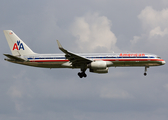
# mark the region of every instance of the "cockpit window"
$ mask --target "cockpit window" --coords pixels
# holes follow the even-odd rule
[[[158,57],[156,58],[161,59],[161,57]]]

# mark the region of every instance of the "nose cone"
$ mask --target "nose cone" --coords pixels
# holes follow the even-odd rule
[[[162,61],[162,65],[163,65],[167,62],[164,61]]]

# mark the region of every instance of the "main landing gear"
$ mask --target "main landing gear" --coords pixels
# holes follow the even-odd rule
[[[87,68],[84,66],[81,67],[81,72],[78,73],[78,75],[80,78],[85,77],[87,77],[87,74],[85,72]]]
[[[145,66],[145,69],[144,76],[148,75],[147,74],[147,68],[149,68],[149,66]]]

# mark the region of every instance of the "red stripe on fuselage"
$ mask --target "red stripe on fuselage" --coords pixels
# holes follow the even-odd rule
[[[58,60],[54,59],[56,60],[30,60],[30,62],[68,62],[70,60]]]
[[[126,62],[131,61],[165,61],[162,59],[124,59],[120,58],[118,59],[114,58],[116,59],[99,59],[97,60],[110,61],[128,61]],[[30,60],[30,62],[69,62],[69,60],[56,60],[58,59],[51,60],[47,60],[41,59],[43,60]],[[96,60],[98,59],[93,59]]]

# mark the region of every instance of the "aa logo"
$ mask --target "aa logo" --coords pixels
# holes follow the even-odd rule
[[[23,49],[24,51],[24,47],[22,43],[19,42],[21,41],[17,41],[17,43],[14,43],[13,50],[16,50],[14,49],[18,50]]]

